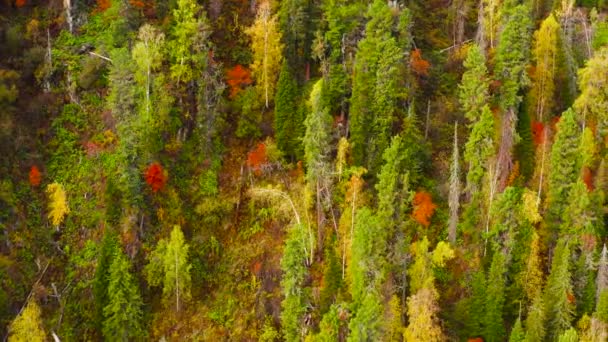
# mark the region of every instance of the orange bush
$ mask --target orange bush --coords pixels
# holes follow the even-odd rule
[[[167,178],[162,167],[159,163],[152,163],[146,171],[145,176],[146,183],[151,187],[153,192],[156,192],[162,189],[166,183]]]
[[[111,5],[111,1],[109,0],[97,0],[97,7],[99,12],[102,12],[108,9]]]
[[[432,201],[431,195],[425,191],[418,191],[414,196],[413,201],[414,209],[412,213],[412,217],[419,223],[426,227],[430,226],[430,219],[433,215],[437,206]]]
[[[588,191],[593,191],[594,189],[593,175],[591,169],[590,171],[589,167],[584,167],[582,171],[582,179],[586,186]]]
[[[15,6],[19,8],[25,6],[27,2],[26,0],[16,0],[15,2]]]
[[[234,68],[230,69],[227,73],[226,80],[227,83],[230,87],[230,98],[234,98],[240,91],[242,86],[246,86],[252,83],[251,74],[249,70],[238,63]]]
[[[256,146],[256,148],[249,152],[247,158],[247,166],[253,170],[257,176],[261,171],[262,165],[268,162],[266,151],[266,145],[262,142]]]
[[[533,121],[532,124],[532,132],[534,144],[537,146],[543,144],[544,140],[544,124],[541,122]]]
[[[37,166],[33,166],[30,168],[29,175],[29,184],[36,187],[40,185],[42,176]]]
[[[413,71],[415,73],[420,76],[428,76],[428,69],[431,67],[430,62],[427,61],[422,58],[420,49],[414,49],[411,54],[410,59],[410,64]]]

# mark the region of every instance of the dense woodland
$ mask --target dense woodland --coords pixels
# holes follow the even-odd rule
[[[510,341],[608,341],[608,0],[145,0],[0,0],[0,339],[11,341]]]

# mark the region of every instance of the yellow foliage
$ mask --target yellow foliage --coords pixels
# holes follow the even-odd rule
[[[530,222],[534,224],[539,222],[543,219],[539,213],[538,206],[537,194],[527,188],[523,193],[522,200],[523,204],[522,209],[523,216]]]
[[[45,333],[41,321],[41,311],[38,305],[32,299],[18,317],[11,323],[10,330],[10,335],[8,339],[9,342],[41,342],[46,340]]]
[[[64,218],[70,211],[68,206],[66,194],[64,189],[62,185],[55,182],[47,186],[46,192],[48,196],[48,217],[51,222],[54,226],[59,226],[62,222]]]
[[[442,241],[437,244],[435,249],[432,254],[432,261],[435,266],[440,267],[444,267],[446,261],[454,258],[455,254],[453,250],[448,243]]]

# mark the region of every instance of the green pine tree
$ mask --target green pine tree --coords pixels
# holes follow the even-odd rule
[[[511,331],[509,338],[509,342],[524,342],[525,340],[525,334],[521,323],[521,319],[519,318],[518,318],[515,323]]]
[[[505,300],[505,281],[506,264],[505,257],[500,251],[496,251],[494,254],[488,276],[486,292],[484,326],[483,332],[484,340],[489,342],[502,341],[506,333],[504,326],[503,315],[503,308]]]
[[[528,309],[528,313],[525,324],[526,328],[526,342],[541,342],[545,341],[546,331],[545,310],[545,306],[543,301],[543,297],[539,289],[536,296],[532,300],[532,304]]]
[[[485,56],[478,45],[474,44],[469,47],[466,59],[463,63],[465,68],[459,88],[459,99],[465,116],[472,125],[481,119],[483,107],[488,103],[489,97],[489,85],[490,81],[488,75]]]
[[[579,163],[579,145],[581,132],[575,119],[575,114],[573,110],[569,108],[562,116],[557,126],[557,131],[554,142],[552,146],[550,160],[550,171],[548,177],[548,186],[546,204],[546,223],[554,230],[558,228],[561,222],[561,218],[569,202],[568,195],[572,187],[578,178],[580,170]]]
[[[104,318],[104,310],[108,302],[108,289],[110,270],[110,266],[112,265],[114,256],[118,250],[118,242],[115,235],[113,233],[106,230],[102,241],[100,253],[97,262],[97,266],[92,288],[93,294],[95,301],[96,323],[100,332]]]
[[[297,84],[288,65],[287,61],[284,61],[281,70],[277,86],[277,93],[275,97],[275,115],[274,120],[275,138],[277,146],[286,157],[293,159],[299,157],[297,153],[301,137],[299,134],[302,130],[298,127],[304,124],[298,121],[298,89]]]
[[[550,339],[555,339],[566,330],[570,328],[574,313],[574,305],[573,300],[574,296],[570,268],[570,248],[566,240],[560,239],[555,247],[551,267],[551,272],[548,278],[544,292],[544,300],[546,320],[546,330]]]
[[[113,341],[123,341],[142,340],[144,336],[144,332],[142,324],[143,311],[143,302],[136,282],[131,273],[129,260],[120,249],[117,249],[113,257],[109,272],[109,281],[107,289],[107,304],[104,309],[103,335],[106,340]]]

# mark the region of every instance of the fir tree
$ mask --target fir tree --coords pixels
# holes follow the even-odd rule
[[[306,0],[290,0],[286,1],[281,1],[278,13],[280,30],[283,34],[283,44],[285,48],[285,58],[289,66],[295,70],[305,70],[305,63],[310,53],[311,36],[310,31],[310,24],[311,18],[310,13],[311,7]],[[303,76],[298,76],[297,79],[303,80]]]
[[[302,321],[306,308],[303,288],[306,271],[305,265],[306,255],[304,243],[305,239],[303,226],[297,225],[290,228],[288,237],[285,243],[285,247],[281,263],[281,267],[284,273],[281,282],[281,287],[284,297],[282,304],[281,320],[284,336],[287,341],[300,341]]]
[[[547,210],[546,223],[554,229],[558,228],[561,221],[561,217],[569,202],[567,197],[569,192],[579,175],[579,151],[580,131],[575,119],[575,113],[570,108],[562,116],[560,121],[557,126],[557,132],[554,143],[551,150],[550,165],[550,172],[548,176],[548,190],[546,204]]]
[[[365,36],[359,43],[354,67],[353,92],[351,99],[350,124],[351,139],[355,164],[366,167],[372,175],[377,172],[380,165],[382,153],[389,144],[394,122],[397,116],[397,100],[400,96],[399,83],[400,70],[399,65],[402,61],[403,54],[395,38],[391,36],[393,20],[390,8],[384,1],[376,0],[370,7],[368,12],[369,20],[366,26]]]
[[[483,336],[483,325],[486,312],[485,307],[486,283],[486,278],[482,269],[473,273],[470,281],[471,291],[470,300],[468,310],[469,314],[469,318],[466,323],[468,334],[470,336]]]
[[[488,103],[489,97],[489,80],[485,57],[478,45],[474,44],[469,47],[466,59],[463,64],[465,68],[459,88],[459,99],[465,116],[472,125],[481,119],[483,107]]]
[[[349,329],[350,333],[348,337],[347,341],[351,342],[370,341],[375,341],[382,340],[382,312],[383,314],[382,300],[376,289],[370,289],[364,293],[359,306],[349,324]]]
[[[559,336],[558,341],[559,342],[577,342],[579,341],[577,332],[574,328],[570,328]]]
[[[567,240],[560,239],[554,251],[551,272],[548,278],[544,293],[544,298],[545,312],[547,323],[547,330],[549,338],[554,339],[566,330],[571,327],[574,312],[572,283],[570,269],[570,249]]]
[[[526,328],[526,342],[541,342],[545,341],[546,331],[545,310],[545,306],[543,301],[543,297],[538,289],[537,295],[532,299],[532,303],[528,309],[528,313],[525,324]]]
[[[117,341],[129,341],[142,339],[144,331],[142,325],[143,310],[143,305],[139,289],[134,278],[131,274],[129,261],[121,250],[117,249],[113,257],[109,272],[109,278],[107,290],[107,304],[104,309],[103,335],[106,340]]]
[[[503,308],[505,300],[505,279],[506,265],[505,256],[499,251],[495,251],[488,275],[485,303],[484,331],[483,335],[485,341],[493,342],[502,340],[506,333],[504,326],[503,315]]]
[[[525,340],[525,334],[521,323],[521,319],[519,318],[518,318],[515,323],[511,331],[509,338],[509,342],[524,342]]]
[[[97,262],[97,266],[93,283],[93,295],[95,300],[96,318],[96,323],[100,331],[101,331],[104,315],[103,313],[104,309],[108,303],[108,290],[110,267],[112,265],[114,256],[117,252],[118,248],[118,242],[115,236],[112,232],[106,231],[101,244],[101,248]]]
[[[299,144],[301,139],[299,126],[303,126],[303,122],[298,122],[298,91],[297,84],[286,61],[284,61],[281,70],[277,86],[277,93],[275,99],[275,115],[274,120],[275,138],[278,148],[288,157],[292,159],[296,158]]]
[[[495,127],[494,118],[488,106],[483,107],[479,121],[474,124],[465,147],[464,160],[468,164],[467,181],[467,191],[473,195],[480,191],[484,178],[487,174],[492,158],[495,154]]]

